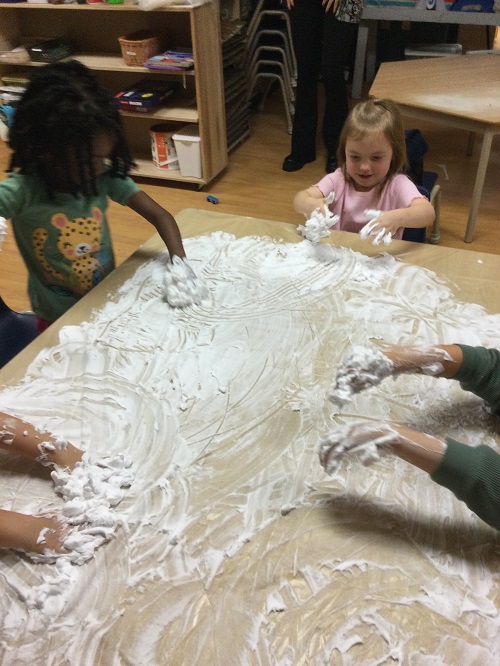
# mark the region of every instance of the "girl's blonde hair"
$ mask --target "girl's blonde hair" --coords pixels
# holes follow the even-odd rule
[[[389,170],[384,180],[384,184],[394,175],[403,171],[407,163],[404,127],[401,114],[396,104],[390,100],[384,99],[376,100],[370,99],[359,103],[352,109],[344,125],[340,136],[337,154],[338,165],[342,170],[345,179],[349,178],[346,171],[346,143],[348,138],[359,139],[372,132],[383,133],[391,145],[393,153]]]

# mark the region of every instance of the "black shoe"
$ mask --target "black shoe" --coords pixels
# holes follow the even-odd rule
[[[338,164],[337,159],[335,155],[331,155],[333,156],[329,156],[326,163],[326,168],[325,166],[326,173],[331,173],[335,171],[338,167]]]
[[[308,159],[304,159],[297,157],[290,153],[285,159],[283,163],[282,169],[287,172],[292,172],[297,171],[303,168],[306,163],[313,162],[316,158]]]

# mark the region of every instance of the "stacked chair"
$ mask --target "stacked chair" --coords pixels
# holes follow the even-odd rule
[[[248,93],[248,83],[245,66],[246,54],[246,23],[238,20],[221,21],[222,37],[222,50],[226,123],[226,134],[228,151],[232,150],[235,146],[244,141],[250,132],[249,115],[249,109],[247,101]]]
[[[290,22],[288,12],[281,8],[280,0],[259,0],[247,28],[247,50],[246,67],[249,79],[248,84],[248,103],[259,91],[261,96],[258,109],[262,110],[273,84],[279,84],[282,93],[288,128],[288,133],[292,133],[297,67],[293,48]]]

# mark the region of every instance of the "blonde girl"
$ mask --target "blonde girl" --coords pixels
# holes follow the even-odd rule
[[[370,222],[370,235],[384,234],[397,239],[401,238],[405,227],[422,228],[432,225],[435,215],[433,206],[419,191],[416,186],[403,172],[406,162],[406,150],[404,129],[399,108],[389,100],[367,100],[359,103],[351,110],[341,133],[337,156],[339,167],[332,173],[327,175],[316,184],[298,193],[294,199],[294,209],[309,218],[314,211],[327,204],[331,214],[340,216],[333,229],[354,232],[359,232]],[[327,203],[326,198],[333,194],[333,203]]]

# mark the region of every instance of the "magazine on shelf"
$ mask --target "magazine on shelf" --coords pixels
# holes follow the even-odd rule
[[[146,62],[145,66],[150,69],[179,70],[184,70],[193,68],[194,65],[193,54],[190,49],[180,49],[169,50],[151,57]]]

